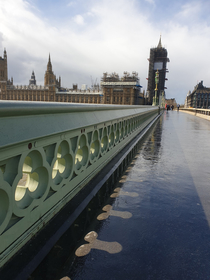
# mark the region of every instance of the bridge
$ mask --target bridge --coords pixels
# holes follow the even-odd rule
[[[209,263],[210,259],[210,203],[209,172],[210,160],[208,154],[210,147],[209,137],[210,133],[210,122],[192,115],[179,111],[169,111],[164,113],[138,150],[130,165],[126,169],[104,203],[97,209],[96,214],[89,226],[85,230],[82,238],[76,245],[75,249],[71,255],[67,245],[67,257],[60,265],[58,262],[54,270],[51,265],[56,255],[65,256],[65,248],[69,235],[60,240],[57,245],[39,269],[31,275],[39,279],[46,269],[49,277],[55,275],[57,280],[68,276],[71,280],[98,279],[151,279],[157,280],[168,279],[172,280],[183,279],[209,279],[210,271]]]
[[[158,118],[160,111],[159,107],[143,106],[113,106],[99,105],[51,103],[0,101],[0,129],[1,133],[0,142],[0,265],[2,266],[6,263],[29,241],[65,206],[75,197],[78,192],[82,189],[108,164],[118,155],[142,132]],[[120,167],[123,171],[123,166],[128,161],[125,156]]]
[[[99,154],[93,163],[86,166],[81,174],[93,164],[99,168],[98,160],[103,157],[101,153],[103,146],[103,131],[107,130],[107,149],[105,155],[110,152],[111,161],[101,164],[102,168],[86,176],[84,180],[62,197],[67,179],[53,194],[60,192],[60,201],[64,202],[61,207],[57,202],[59,214],[55,215],[55,206],[49,211],[50,221],[39,234],[39,241],[33,237],[29,248],[25,245],[18,256],[20,262],[11,260],[15,278],[20,279],[43,279],[61,279],[65,277],[72,280],[91,279],[153,279],[208,279],[210,274],[209,262],[210,258],[209,228],[210,222],[209,159],[208,155],[210,122],[180,111],[167,111],[160,117],[157,107],[138,107],[122,106],[118,112],[113,106],[102,106],[96,110],[91,106],[75,106],[70,110],[68,106],[35,108],[33,113],[32,103],[26,108],[20,103],[22,109],[20,114],[20,107],[11,109],[7,108],[8,116],[3,118],[13,121],[26,115],[28,124],[35,118],[41,118],[39,141],[25,133],[24,139],[16,146],[14,138],[6,147],[7,140],[2,140],[2,152],[6,150],[5,159],[1,157],[1,202],[14,200],[18,204],[21,199],[16,201],[15,190],[24,185],[31,197],[35,191],[28,186],[28,175],[31,180],[33,172],[40,174],[37,166],[27,173],[24,165],[28,156],[34,163],[39,157],[33,157],[31,152],[36,151],[48,158],[51,151],[51,164],[44,164],[50,175],[50,184],[57,178],[54,174],[55,170],[61,177],[67,167],[59,169],[60,159],[67,154],[61,152],[66,141],[71,149],[73,171],[69,178],[77,178],[77,162],[83,162],[79,156],[83,152],[77,152],[82,146],[79,141],[84,134],[87,139],[88,157],[89,164],[91,160],[90,149],[98,145],[92,145],[94,139],[99,141]],[[77,123],[77,145],[72,148],[72,141],[76,128],[70,131],[63,126],[70,124],[72,114],[86,114],[85,121],[89,120],[88,115],[94,111],[96,121],[85,127]],[[19,156],[20,167],[15,169],[16,175],[20,172],[15,188],[8,180],[5,164],[10,164],[11,158],[17,157],[20,145],[24,151]],[[45,199],[36,198],[37,207],[32,207],[14,226],[24,219],[27,227],[32,212],[47,202],[51,196],[46,195]],[[44,121],[48,118],[61,118],[54,130],[59,129],[58,133],[52,133],[52,127],[45,128]],[[9,268],[4,273],[5,279],[13,279]],[[29,226],[29,238],[38,230]],[[35,251],[34,256],[28,264],[25,258]],[[44,215],[33,224],[41,228],[39,221],[48,215]],[[103,113],[109,120],[98,122]],[[15,189],[12,196],[6,188],[11,186]],[[2,231],[1,239],[9,228],[2,223],[5,227]],[[3,253],[13,249],[13,242]],[[49,239],[44,238],[50,232],[54,232]],[[25,262],[20,273],[18,265]],[[96,130],[99,138],[92,138]],[[54,142],[54,149],[46,149]],[[126,144],[114,149],[125,140]],[[66,157],[63,166],[68,166]],[[25,160],[20,161],[23,153]],[[109,135],[115,131],[113,138]],[[3,107],[11,105],[3,103]],[[62,121],[65,114],[65,124]],[[33,127],[28,132],[33,133]],[[41,248],[37,253],[36,247]],[[118,137],[117,127],[120,133]],[[79,194],[75,195],[80,190]]]

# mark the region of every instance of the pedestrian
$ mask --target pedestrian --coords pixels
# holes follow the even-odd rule
[[[180,105],[178,103],[177,105],[177,109],[179,112],[179,109]]]

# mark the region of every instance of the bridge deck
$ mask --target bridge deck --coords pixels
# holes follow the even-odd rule
[[[209,184],[210,174],[210,122],[182,112],[170,111],[163,114],[156,126],[121,179],[114,192],[105,204],[105,208],[99,210],[94,221],[84,234],[86,240],[81,240],[75,253],[69,255],[69,259],[63,264],[62,269],[57,270],[55,264],[50,264],[44,270],[36,271],[33,279],[42,275],[44,279],[51,274],[51,279],[60,279],[67,275],[71,280],[126,279],[162,279],[210,279],[210,188]],[[57,256],[62,253],[63,248],[57,248]]]

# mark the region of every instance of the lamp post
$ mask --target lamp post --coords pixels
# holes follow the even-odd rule
[[[158,88],[157,88],[159,81],[159,72],[157,68],[157,71],[155,73],[155,82],[156,86],[155,91],[155,96],[153,98],[153,102],[152,106],[158,106],[158,99],[157,94]]]

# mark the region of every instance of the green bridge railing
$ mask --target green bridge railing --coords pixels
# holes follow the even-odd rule
[[[0,101],[0,229],[0,268],[34,235],[65,205],[121,150],[159,114],[159,108],[150,106],[127,106],[76,104],[37,102]]]

